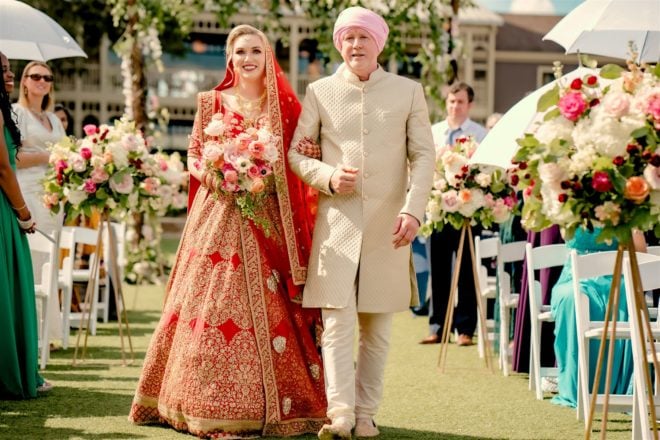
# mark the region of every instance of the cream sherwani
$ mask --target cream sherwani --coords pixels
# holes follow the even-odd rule
[[[346,417],[354,424],[356,418],[375,416],[382,394],[382,382],[393,312],[402,311],[417,303],[417,290],[410,246],[393,249],[393,227],[400,212],[410,214],[421,222],[432,183],[434,164],[434,149],[427,108],[421,85],[411,80],[386,72],[379,67],[363,82],[343,64],[335,74],[312,83],[307,90],[302,111],[288,156],[291,167],[305,182],[321,191],[306,284],[303,299],[304,307],[322,307],[324,324],[323,343],[329,418]],[[329,185],[334,170],[343,164],[359,169],[356,190],[351,194],[332,194]],[[302,156],[294,146],[307,141],[320,143],[322,160]],[[360,344],[356,373],[354,369],[353,338],[359,320]]]
[[[288,150],[291,168],[307,183],[321,191],[307,281],[303,299],[305,307],[345,308],[357,276],[358,293],[357,312],[379,313],[402,311],[417,303],[417,291],[410,247],[392,249],[392,231],[397,215],[402,212],[410,214],[421,222],[432,183],[434,163],[434,149],[427,108],[421,85],[411,80],[384,71],[380,67],[370,75],[369,80],[362,82],[342,64],[336,74],[312,83],[307,90],[293,145],[305,138],[321,143],[322,161],[301,156],[294,147]],[[341,164],[359,168],[357,190],[351,195],[333,195],[328,186],[333,171]]]

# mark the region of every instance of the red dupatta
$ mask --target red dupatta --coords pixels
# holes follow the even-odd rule
[[[304,184],[291,170],[288,163],[287,155],[296,126],[301,109],[300,103],[280,67],[268,42],[264,36],[260,36],[264,42],[266,63],[265,73],[268,113],[271,131],[282,141],[277,145],[281,159],[276,162],[273,172],[275,178],[280,214],[283,226],[292,280],[295,285],[301,285],[305,283],[316,209],[315,191]],[[210,114],[217,112],[219,108],[219,92],[235,85],[235,75],[233,63],[229,55],[225,78],[215,89],[215,100],[207,104],[201,98],[190,142],[189,153],[199,158],[203,144],[203,127],[208,121],[204,121],[202,104],[207,106]],[[189,209],[192,204],[200,182],[191,175],[189,189]],[[289,295],[293,296],[298,292],[292,291]]]

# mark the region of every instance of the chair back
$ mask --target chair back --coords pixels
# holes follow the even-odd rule
[[[42,254],[45,256],[43,264],[41,268],[35,268],[41,273],[40,284],[35,285],[35,294],[37,299],[41,299],[41,313],[39,331],[39,340],[41,344],[40,351],[40,360],[39,364],[41,369],[45,368],[49,357],[50,347],[50,323],[49,318],[52,314],[49,308],[54,307],[59,303],[59,300],[52,299],[57,297],[58,282],[58,264],[59,253],[58,249],[59,235],[56,231],[46,236],[40,232],[36,232],[27,236],[30,250],[32,254]],[[59,316],[59,309],[57,313],[53,312],[57,316]]]
[[[565,244],[557,244],[534,247],[529,243],[527,243],[525,252],[526,256],[526,262],[528,289],[530,300],[530,313],[533,320],[541,313],[542,299],[542,286],[539,280],[536,279],[535,271],[537,270],[563,266],[569,255],[569,250]]]
[[[486,266],[482,264],[482,260],[489,258],[496,258],[497,256],[499,242],[499,237],[482,238],[478,236],[474,238],[475,252],[475,258],[477,266],[476,270],[478,275],[481,294],[490,297],[495,297],[494,278],[489,282],[488,270]]]

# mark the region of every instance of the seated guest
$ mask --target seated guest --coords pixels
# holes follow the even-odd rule
[[[552,290],[551,311],[555,321],[555,354],[559,371],[558,376],[558,393],[551,401],[556,404],[573,407],[577,407],[578,383],[578,339],[572,278],[571,264],[569,259],[565,264],[559,279]],[[633,364],[630,340],[617,339],[615,343],[615,353],[610,394],[627,394],[633,373]],[[591,321],[600,321],[604,320],[612,279],[612,275],[580,280],[580,289],[589,299],[589,313]],[[617,243],[606,244],[597,242],[599,228],[591,232],[578,228],[574,237],[566,242],[567,246],[581,254],[613,250],[617,249]],[[589,367],[590,387],[595,374],[600,341],[592,340],[589,347]],[[624,288],[622,284],[617,318],[618,321],[628,321],[627,305]],[[638,251],[646,251],[643,235],[634,233],[635,246]],[[604,375],[600,375],[603,379],[601,388],[604,384]]]

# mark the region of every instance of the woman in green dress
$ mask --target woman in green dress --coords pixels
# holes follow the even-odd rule
[[[20,145],[20,134],[12,117],[9,95],[14,85],[14,76],[10,69],[8,59],[0,51],[0,59],[4,79],[0,83],[0,354],[0,399],[19,399],[36,397],[38,392],[50,390],[51,385],[38,375],[38,342],[34,285],[30,253],[25,233],[34,233],[36,226],[22,196],[14,173],[16,152]]]

